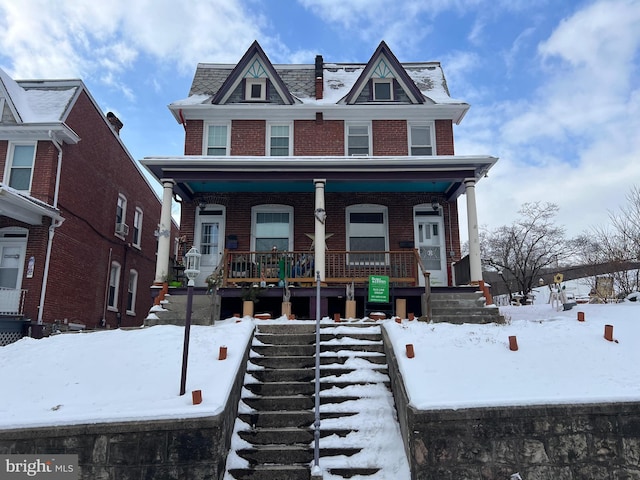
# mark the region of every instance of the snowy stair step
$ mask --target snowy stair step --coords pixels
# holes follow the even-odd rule
[[[269,464],[278,464],[282,465],[301,464],[308,465],[314,458],[314,450],[311,446],[283,445],[256,445],[251,448],[238,449],[237,453],[240,457],[248,461],[250,465]],[[320,448],[320,456],[325,457],[344,456],[348,457],[360,452],[363,448],[344,447],[340,448]]]

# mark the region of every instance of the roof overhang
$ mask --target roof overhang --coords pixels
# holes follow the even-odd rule
[[[0,214],[19,221],[32,225],[42,225],[42,217],[48,217],[56,222],[60,222],[64,221],[58,210],[44,204],[15,190],[0,184]]]
[[[322,113],[323,120],[365,121],[374,120],[396,120],[419,121],[450,120],[457,124],[461,122],[471,105],[465,103],[419,104],[415,105],[405,104],[376,104],[342,105],[331,103],[314,102],[290,105],[250,104],[231,104],[225,105],[172,103],[168,106],[177,122],[182,124],[184,120],[220,121],[220,119],[231,120],[249,120],[290,121],[293,117],[297,120],[317,120],[317,113]]]
[[[0,140],[17,141],[43,141],[50,140],[52,134],[59,141],[69,144],[76,144],[80,141],[80,137],[70,128],[65,123],[24,123],[7,126],[0,126]]]
[[[177,157],[146,157],[140,162],[159,180],[170,179],[175,182],[174,192],[184,199],[191,199],[200,194],[216,192],[248,193],[287,192],[314,192],[314,179],[326,179],[326,192],[415,192],[444,194],[448,200],[453,200],[464,192],[464,181],[470,179],[477,181],[486,175],[498,159],[490,156],[362,157],[236,157],[181,156]]]

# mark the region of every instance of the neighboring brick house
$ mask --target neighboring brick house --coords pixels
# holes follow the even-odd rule
[[[223,278],[222,298],[234,298],[234,286],[258,281],[273,285],[276,289],[284,285],[309,286],[318,274],[323,284],[338,289],[323,300],[325,313],[339,308],[346,284],[364,285],[370,274],[388,275],[404,296],[418,295],[427,277],[434,288],[453,286],[452,264],[461,258],[457,198],[463,194],[467,195],[471,281],[482,281],[480,263],[474,186],[498,160],[489,156],[455,156],[452,126],[462,120],[470,105],[450,97],[441,65],[437,62],[400,63],[383,41],[366,64],[329,64],[319,55],[311,65],[273,65],[256,41],[236,65],[198,64],[188,99],[174,102],[168,107],[185,130],[185,156],[145,158],[142,162],[164,185],[166,199],[176,193],[182,200],[181,233],[203,253],[201,271],[196,286],[204,286],[206,277],[216,270]],[[296,289],[292,296],[312,298],[316,293]],[[165,271],[156,271],[157,281]]]
[[[78,324],[78,328],[137,326],[142,324],[152,302],[148,287],[154,278],[157,244],[156,236],[161,209],[160,200],[119,137],[121,122],[111,113],[104,115],[81,80],[51,80],[15,81],[0,69],[0,312],[6,317],[31,319],[34,324]]]

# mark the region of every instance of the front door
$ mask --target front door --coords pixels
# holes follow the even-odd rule
[[[208,206],[204,209],[199,209],[197,213],[195,233],[196,242],[196,246],[201,254],[200,267],[200,273],[195,282],[195,286],[202,286],[206,285],[206,279],[215,269],[221,260],[224,249],[224,211],[222,207],[216,206]]]
[[[0,239],[0,290],[0,311],[17,313],[19,309],[20,296],[19,291],[22,285],[22,278],[25,259],[26,241],[14,240],[4,240]]]
[[[431,286],[442,286],[447,284],[447,277],[445,257],[444,238],[444,223],[442,217],[434,215],[432,212],[422,212],[418,210],[415,217],[415,244],[425,269],[430,272],[430,282]],[[424,287],[424,277],[420,274],[420,285]]]

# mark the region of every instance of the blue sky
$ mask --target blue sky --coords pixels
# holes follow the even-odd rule
[[[257,39],[273,63],[313,63],[316,54],[322,54],[326,62],[366,62],[383,39],[401,61],[441,61],[452,96],[472,104],[462,124],[454,128],[457,155],[489,154],[501,158],[488,177],[479,182],[476,190],[480,225],[490,228],[513,222],[523,202],[550,201],[560,205],[557,221],[572,236],[608,221],[608,212],[618,210],[632,186],[640,186],[640,0],[547,1],[543,0],[337,0],[126,0],[94,1],[0,0],[0,66],[15,79],[46,78],[81,78],[105,113],[112,110],[125,123],[121,135],[133,157],[182,154],[184,133],[165,107],[174,100],[186,98],[197,62],[236,63],[253,41]],[[462,214],[466,211],[462,196],[460,203]]]

